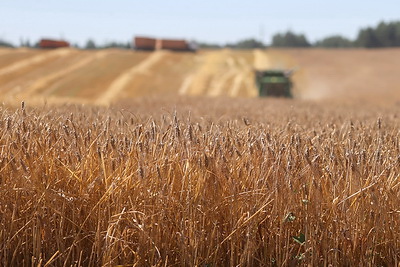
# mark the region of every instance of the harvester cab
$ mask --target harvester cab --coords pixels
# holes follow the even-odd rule
[[[256,83],[258,88],[259,96],[262,97],[284,97],[291,98],[293,97],[292,92],[292,85],[291,76],[294,70],[256,70]]]

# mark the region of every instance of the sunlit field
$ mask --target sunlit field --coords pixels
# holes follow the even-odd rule
[[[399,102],[388,100],[385,104],[332,101],[307,101],[275,99],[189,98],[150,98],[121,102],[110,107],[70,105],[13,106],[3,105],[0,110],[0,266],[252,266],[315,265],[352,266],[356,265],[395,266],[399,264],[400,230],[400,153]]]
[[[213,50],[200,50],[195,53],[163,51],[148,52],[116,49],[82,50],[67,48],[52,50],[24,49],[1,49],[0,51],[0,101],[17,105],[23,100],[29,105],[48,103],[67,103],[106,105],[113,104],[125,99],[145,97],[184,96],[197,96],[247,98],[254,98],[258,95],[254,77],[254,69],[280,69],[293,70],[293,95],[299,100],[318,100],[331,99],[346,100],[350,98],[359,101],[370,99],[398,99],[400,88],[400,76],[396,71],[399,67],[400,48],[375,50],[359,49],[295,49],[235,50],[231,49]]]
[[[400,267],[400,29],[399,2],[394,0],[372,1],[235,1],[159,1],[77,1],[21,1],[0,0],[0,267],[296,267]]]

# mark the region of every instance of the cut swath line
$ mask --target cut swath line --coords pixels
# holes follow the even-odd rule
[[[261,50],[257,49],[253,51],[254,55],[254,68],[259,70],[271,68],[271,63],[269,58],[266,53],[265,53]]]
[[[244,77],[245,76],[241,73],[237,75],[236,75],[234,79],[232,87],[229,93],[229,96],[234,97],[238,96],[238,94],[240,90]]]
[[[230,57],[226,59],[226,63],[229,69],[221,76],[214,76],[214,80],[212,82],[210,86],[210,90],[208,93],[209,96],[218,96],[222,95],[223,91],[228,80],[235,75],[237,67],[235,63],[235,60],[231,57]]]
[[[24,90],[24,95],[29,96],[33,94],[37,91],[49,85],[55,81],[78,69],[83,67],[93,61],[97,59],[103,58],[106,54],[110,53],[106,51],[101,51],[93,55],[82,58],[82,59],[73,65],[66,68],[57,72],[50,74],[38,80],[29,88],[25,91]]]
[[[230,57],[226,59],[226,62],[229,68],[234,68],[236,64],[235,63],[235,59],[234,61],[233,57]]]
[[[71,54],[74,51],[70,49],[57,49],[57,50],[49,52],[29,58],[25,60],[16,62],[16,63],[10,65],[10,66],[0,69],[0,76],[2,76],[19,70],[26,67],[37,64],[41,63],[47,60],[55,57],[64,56]]]
[[[210,90],[208,94],[210,96],[218,96],[222,95],[224,89],[227,82],[231,77],[235,75],[235,71],[233,70],[229,70],[229,71],[222,75],[222,77],[213,80],[212,84],[210,86]]]
[[[165,51],[157,51],[154,52],[139,64],[126,71],[114,80],[107,90],[97,99],[96,103],[100,105],[108,105],[127,85],[134,77],[136,74],[148,72],[150,68],[162,59],[166,53]]]
[[[12,52],[14,50],[10,49],[1,49],[0,51],[0,55],[8,54]]]
[[[206,92],[210,86],[215,73],[217,72],[221,66],[226,66],[233,63],[233,59],[231,60],[226,60],[225,54],[229,53],[227,50],[220,52],[212,51],[201,54],[197,56],[197,60],[200,64],[200,68],[197,71],[193,76],[192,81],[190,86],[187,90],[187,94],[192,95],[201,95],[206,94]]]
[[[190,87],[192,83],[194,76],[195,75],[189,75],[191,76],[187,76],[184,80],[178,92],[180,96],[181,95],[185,95],[187,94]]]
[[[246,63],[246,60],[242,57],[241,56],[238,60],[239,66],[238,73],[235,77],[233,81],[233,84],[230,91],[229,92],[229,96],[233,97],[237,97],[239,94],[240,90],[245,84],[245,74],[251,71],[251,70],[250,66]]]

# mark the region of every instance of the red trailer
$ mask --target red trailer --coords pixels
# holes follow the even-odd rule
[[[156,48],[156,39],[152,38],[144,37],[135,37],[134,40],[134,45],[135,49],[140,50],[155,50]]]
[[[65,47],[69,47],[71,45],[67,42],[62,40],[58,40],[42,39],[41,41],[40,39],[39,46],[41,48],[48,49]]]
[[[161,39],[157,41],[156,49],[163,49],[177,51],[187,51],[191,50],[191,48],[186,40],[167,39]]]

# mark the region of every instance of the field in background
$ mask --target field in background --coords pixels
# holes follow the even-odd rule
[[[258,50],[206,50],[195,53],[162,51],[152,52],[138,52],[114,49],[86,51],[70,49],[44,50],[10,49],[0,49],[0,91],[2,101],[19,103],[23,100],[33,103],[43,103],[44,99],[50,102],[64,102],[102,104],[110,104],[122,99],[164,95],[172,95],[242,97],[257,97],[253,69],[275,68],[294,69],[294,96],[299,99],[373,99],[396,98],[400,89],[400,76],[396,72],[399,66],[400,49],[367,50],[363,49],[329,50],[314,49]]]
[[[0,107],[0,266],[294,266],[298,265],[367,266],[398,266],[400,261],[400,147],[399,94],[400,76],[396,75],[398,50],[307,50],[201,51],[197,53],[139,52],[116,50],[83,51],[68,49],[48,50],[1,50],[0,55],[0,90],[3,103]],[[294,99],[257,99],[252,73],[254,67],[296,68]]]

